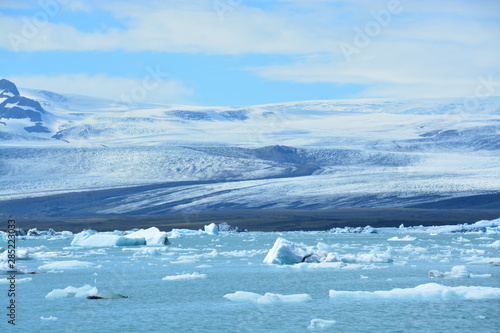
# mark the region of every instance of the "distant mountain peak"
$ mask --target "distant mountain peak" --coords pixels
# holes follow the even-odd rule
[[[15,84],[12,82],[8,80],[4,79],[0,79],[0,97],[9,97],[20,96],[20,94]]]
[[[19,91],[14,83],[5,79],[0,79],[0,119],[7,121],[2,121],[2,125],[7,125],[8,120],[23,120],[25,119],[34,124],[34,126],[28,126],[24,127],[24,130],[29,133],[50,133],[50,131],[47,127],[43,126],[43,115],[48,113],[43,108],[38,101],[20,95]]]

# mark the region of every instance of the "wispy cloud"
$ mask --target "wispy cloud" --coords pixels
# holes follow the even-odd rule
[[[250,64],[242,69],[269,80],[286,82],[352,84],[366,85],[366,89],[362,96],[396,97],[423,96],[462,96],[474,88],[479,76],[490,76],[498,82],[500,77],[500,1],[480,0],[476,1],[456,0],[431,1],[389,0],[372,1],[366,0],[280,0],[253,7],[241,1],[221,18],[212,0],[131,2],[127,1],[82,1],[72,0],[69,8],[61,7],[60,17],[53,17],[37,28],[33,16],[19,17],[0,15],[0,48],[31,52],[52,50],[79,51],[109,51],[181,53],[193,53],[211,55],[282,55],[279,60],[268,61],[258,66]],[[66,10],[79,12],[106,11],[118,22],[120,27],[110,24],[108,28],[82,31],[63,18]],[[29,22],[35,23],[36,33],[28,39],[22,33]],[[23,38],[16,44],[12,39],[15,34]],[[44,10],[38,6],[34,11]]]
[[[102,74],[95,75],[81,74],[66,74],[54,76],[39,75],[35,76],[11,76],[7,78],[16,83],[19,87],[41,89],[62,93],[85,95],[108,99],[118,103],[131,104],[142,102],[156,102],[185,103],[193,95],[194,91],[190,88],[185,86],[182,82],[175,80],[170,80],[164,77],[157,78],[151,77],[150,73],[145,70],[144,78],[140,79],[121,77],[112,77]],[[154,67],[150,71],[158,71]]]

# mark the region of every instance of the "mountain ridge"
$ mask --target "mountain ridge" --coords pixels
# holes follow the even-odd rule
[[[437,202],[478,195],[495,195],[500,192],[500,97],[481,99],[476,110],[465,109],[460,100],[329,100],[279,103],[253,106],[213,107],[149,104],[121,105],[112,100],[96,99],[78,95],[66,95],[44,90],[21,89],[4,79],[0,83],[0,113],[0,137],[2,144],[0,151],[0,203],[40,198],[47,210],[43,214],[57,214],[57,208],[42,200],[55,194],[67,215],[73,208],[81,214],[127,215],[170,214],[198,211],[221,211],[239,209],[335,209],[381,207],[430,207]],[[64,194],[79,193],[93,204],[85,209],[77,209],[73,200],[64,201]],[[34,208],[26,207],[26,215],[42,214]],[[10,103],[24,97],[26,103]],[[109,193],[111,197],[102,197],[102,193]]]

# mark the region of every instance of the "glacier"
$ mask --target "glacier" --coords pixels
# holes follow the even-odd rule
[[[466,108],[459,99],[384,99],[308,101],[249,106],[201,106],[146,104],[129,107],[109,100],[30,89],[23,89],[4,81],[0,86],[2,104],[0,108],[0,137],[2,141],[0,169],[0,208],[19,216],[36,214],[44,216],[154,215],[200,211],[219,211],[241,209],[330,209],[382,207],[499,209],[500,183],[498,168],[500,161],[500,97],[481,98],[476,109]],[[37,126],[47,130],[33,131],[25,129]],[[23,98],[25,103],[14,102],[13,98]],[[51,202],[58,209],[47,209]]]

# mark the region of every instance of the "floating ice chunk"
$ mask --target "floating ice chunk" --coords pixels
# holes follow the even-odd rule
[[[15,282],[16,284],[21,283],[26,283],[32,281],[32,278],[23,278],[17,279],[16,277]],[[8,278],[3,278],[1,279],[0,280],[0,284],[9,284],[13,283],[13,280]]]
[[[408,235],[406,235],[406,236],[402,238],[397,238],[399,237],[395,236],[386,240],[390,241],[412,241],[416,239],[415,237],[412,237]]]
[[[336,324],[336,321],[334,320],[313,319],[312,319],[310,322],[310,324],[307,328],[311,330],[322,330],[326,329],[331,328]]]
[[[404,289],[398,288],[387,291],[375,291],[371,292],[365,291],[342,291],[330,290],[329,294],[330,298],[339,299],[349,299],[353,298],[362,299],[410,299],[415,300],[438,299],[475,299],[496,298],[500,298],[500,288],[476,286],[472,286],[468,287],[464,286],[454,287],[450,287],[434,283],[426,283],[413,288],[406,288]]]
[[[230,225],[226,222],[222,222],[217,225],[219,229],[219,232],[242,232],[249,231],[246,229],[240,229],[239,227]]]
[[[74,246],[97,247],[126,246],[134,246],[147,245],[156,246],[168,244],[168,240],[167,233],[161,231],[155,227],[150,227],[152,228],[139,230],[126,235],[121,235],[114,233],[98,233],[92,230],[85,230],[75,235],[71,244]]]
[[[167,233],[169,239],[176,238],[181,238],[184,236],[193,236],[206,235],[206,233],[205,232],[201,230],[183,229],[174,229]]]
[[[220,255],[228,257],[252,257],[257,255],[260,254],[266,253],[268,251],[262,250],[235,250],[231,251],[221,252]]]
[[[14,267],[12,268],[10,263],[7,261],[4,262],[0,262],[0,275],[6,275],[17,274],[15,275],[21,274],[25,274],[27,273],[25,269],[25,268],[17,266],[18,265],[13,265]]]
[[[369,226],[361,227],[348,227],[340,228],[336,227],[329,230],[329,232],[334,233],[377,233],[376,229],[368,225]]]
[[[46,270],[65,269],[73,269],[90,268],[95,266],[95,264],[90,262],[74,260],[69,260],[71,261],[57,261],[53,262],[40,266],[39,267],[40,270]]]
[[[85,298],[89,296],[94,296],[98,294],[98,289],[95,287],[89,288],[85,286],[87,288],[83,289],[83,287],[76,291],[75,296],[75,298]]]
[[[294,243],[287,240],[281,237],[279,237],[275,242],[272,248],[270,249],[263,262],[267,264],[294,264],[306,261],[309,258],[314,255],[314,251],[309,247],[303,244]]]
[[[40,318],[41,320],[52,321],[58,320],[58,318],[53,316],[46,317],[42,316]]]
[[[219,232],[219,228],[217,224],[213,223],[207,225],[204,226],[204,232],[210,235],[217,235]]]
[[[299,263],[288,267],[291,267],[299,269],[305,268],[306,269],[338,269],[343,268],[347,265],[345,263],[341,262],[337,261],[339,262],[325,262],[313,263],[309,263],[303,262],[305,263]]]
[[[59,299],[69,297],[73,294],[75,298],[85,298],[88,296],[95,296],[98,292],[97,288],[89,285],[85,285],[79,288],[69,286],[64,289],[54,289],[45,296],[45,298],[50,299]]]
[[[495,258],[492,260],[488,261],[488,263],[494,266],[500,266],[500,258]]]
[[[234,302],[250,303],[267,304],[285,302],[283,303],[298,302],[304,302],[312,300],[311,296],[307,294],[302,294],[284,295],[271,293],[267,293],[263,295],[251,292],[239,291],[231,294],[224,295],[224,297]]]
[[[500,240],[496,240],[496,241],[490,244],[484,245],[487,247],[500,248]]]
[[[27,260],[32,259],[32,258],[28,250],[24,249],[16,249],[15,256],[16,256],[16,260]],[[4,251],[4,252],[0,254],[0,260],[7,261],[8,259],[8,251]]]
[[[151,227],[147,229],[142,229],[132,233],[123,237],[134,239],[142,239],[146,240],[144,245],[153,246],[168,245],[168,240],[167,233],[161,231],[155,227]]]
[[[433,270],[429,271],[428,276],[432,278],[440,277],[453,278],[470,278],[471,276],[470,272],[467,270],[465,266],[461,265],[462,266],[454,266],[450,272],[442,272],[435,270]]]
[[[60,299],[65,298],[69,296],[69,295],[70,294],[62,289],[54,289],[45,296],[45,298],[50,299]]]
[[[145,248],[143,249],[138,251],[133,254],[134,257],[156,257],[161,256],[161,252],[156,248]]]
[[[162,280],[174,281],[179,280],[201,279],[205,279],[207,276],[206,274],[202,274],[197,272],[195,272],[191,274],[184,274],[169,276],[164,277]]]
[[[394,261],[392,251],[393,250],[389,248],[387,251],[378,253],[375,250],[373,253],[369,253],[347,254],[340,257],[341,261],[347,263],[389,263]]]

